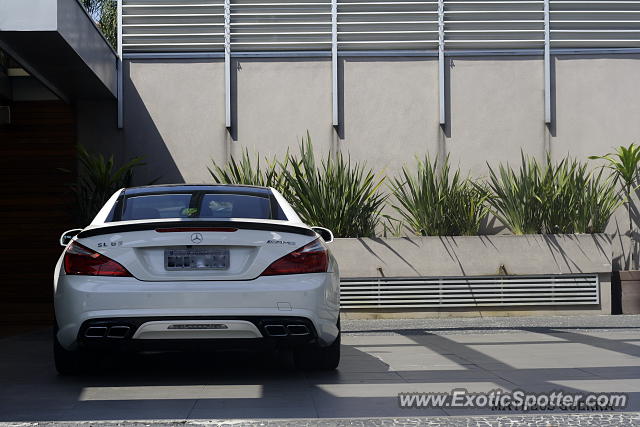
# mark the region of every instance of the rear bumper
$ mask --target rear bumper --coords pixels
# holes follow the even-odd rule
[[[248,316],[231,319],[227,317],[208,316],[204,317],[165,317],[104,318],[87,320],[81,325],[76,342],[80,347],[96,349],[149,350],[172,350],[196,346],[200,348],[209,345],[213,348],[245,348],[262,347],[271,348],[287,346],[291,347],[316,342],[318,337],[315,327],[309,319],[296,317],[268,317]]]
[[[327,345],[333,342],[339,332],[336,325],[339,312],[339,279],[335,273],[315,273],[298,275],[262,277],[249,281],[146,282],[131,278],[60,275],[56,283],[54,299],[59,343],[69,350],[86,343],[85,330],[87,326],[101,321],[108,322],[115,319],[130,327],[126,340],[131,342],[156,341],[143,339],[135,334],[142,326],[151,322],[196,320],[200,322],[214,321],[223,324],[223,320],[249,322],[260,334],[247,337],[270,340],[264,330],[265,320],[299,319],[303,322],[308,321],[313,339],[322,345]],[[188,338],[193,331],[186,331],[184,336],[174,335],[178,338]],[[198,338],[217,338],[204,334]]]

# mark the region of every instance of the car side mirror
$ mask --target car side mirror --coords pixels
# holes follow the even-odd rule
[[[74,237],[82,231],[84,229],[72,229],[64,232],[61,236],[59,242],[61,246],[66,247],[73,238]]]
[[[322,227],[317,227],[313,226],[315,227],[310,227],[318,234],[319,234],[322,239],[327,243],[333,242],[334,238],[333,234],[329,229]]]

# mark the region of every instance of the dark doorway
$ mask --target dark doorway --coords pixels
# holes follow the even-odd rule
[[[1,260],[0,299],[0,336],[25,331],[52,323],[52,293],[53,269],[62,249],[57,242],[61,232],[73,227],[70,209],[68,183],[74,179],[76,166],[75,145],[75,121],[72,107],[60,101],[36,101],[32,102],[14,102],[10,104],[10,124],[0,125],[0,181],[3,195],[0,199],[0,256]],[[72,173],[61,171],[66,168]]]

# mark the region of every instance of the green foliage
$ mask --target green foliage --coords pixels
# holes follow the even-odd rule
[[[380,222],[380,212],[386,198],[379,190],[385,177],[378,178],[375,173],[364,165],[338,154],[334,158],[330,155],[318,165],[313,154],[311,139],[308,132],[306,138],[300,143],[300,157],[292,156],[289,167],[283,169],[286,181],[291,191],[288,198],[295,210],[306,223],[329,228],[336,237],[373,237]]]
[[[515,234],[546,233],[585,233],[602,232],[614,211],[620,204],[615,188],[615,182],[610,179],[604,179],[602,173],[593,175],[588,172],[586,164],[566,158],[555,164],[548,155],[542,167],[536,159],[522,154],[521,165],[517,173],[510,166],[500,165],[497,173],[489,165],[489,188],[492,194],[488,201],[494,215]]]
[[[581,213],[576,214],[577,218],[590,218],[590,225],[585,222],[576,229],[584,229],[589,233],[600,233],[604,232],[609,220],[615,211],[623,202],[618,195],[616,188],[616,181],[610,177],[603,177],[603,171],[601,170],[596,174],[592,173],[588,182],[584,189],[584,195],[579,206]]]
[[[590,156],[589,159],[600,159],[606,161],[606,166],[612,170],[617,180],[626,188],[630,188],[635,184],[638,179],[638,169],[640,165],[640,146],[631,143],[628,147],[621,146],[616,149],[615,153],[609,153],[603,156]]]
[[[639,176],[640,156],[640,147],[632,143],[627,147],[622,146],[618,147],[614,153],[609,153],[603,156],[590,156],[589,159],[600,160],[605,160],[607,168],[613,171],[613,174],[617,182],[621,183],[625,198],[625,202],[627,205],[627,209],[629,224],[629,232],[633,229],[631,210],[631,194],[633,190],[637,188],[636,185]]]
[[[108,199],[119,189],[130,186],[132,181],[134,168],[144,165],[140,157],[135,158],[117,168],[112,155],[107,159],[101,154],[90,154],[84,147],[78,146],[78,154],[80,169],[78,179],[71,187],[76,203],[79,224],[83,226],[88,225]]]
[[[424,161],[418,160],[417,167],[417,177],[404,166],[401,177],[392,179],[391,184],[393,194],[400,205],[393,205],[394,209],[398,212],[412,231],[420,235],[474,235],[478,234],[482,220],[486,217],[488,210],[485,204],[487,198],[486,191],[480,186],[475,186],[466,178],[461,178],[459,169],[451,176],[448,156],[438,171],[438,164],[437,160],[432,161],[427,156]]]
[[[220,165],[213,161],[213,167],[208,169],[215,183],[228,184],[239,184],[272,187],[284,194],[288,195],[289,191],[283,170],[286,169],[289,162],[289,157],[288,152],[282,162],[278,162],[274,159],[270,161],[265,159],[266,166],[263,168],[257,155],[256,154],[255,165],[249,154],[248,149],[245,148],[240,159],[236,160],[233,156],[226,165]]]
[[[526,159],[523,153],[520,169],[517,174],[510,166],[501,164],[497,172],[489,166],[489,180],[488,187],[492,194],[488,201],[494,215],[515,234],[529,234],[542,232],[544,220],[539,191],[541,179],[539,167],[535,159]]]
[[[86,8],[89,13],[96,22],[110,44],[115,48],[117,47],[117,0],[80,0],[81,4]]]

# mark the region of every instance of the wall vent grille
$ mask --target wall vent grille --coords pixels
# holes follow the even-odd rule
[[[545,276],[446,277],[399,278],[377,278],[345,279],[341,280],[341,307],[347,309],[410,308],[482,307],[502,307],[536,305],[542,306],[559,305],[592,305],[599,304],[599,281],[597,275],[557,275]]]

